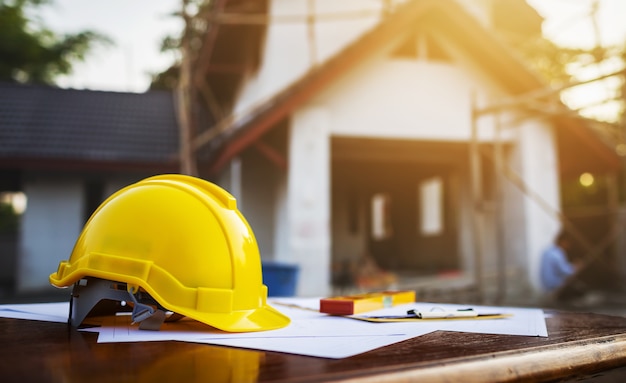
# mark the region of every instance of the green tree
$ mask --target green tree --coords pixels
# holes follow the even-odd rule
[[[5,233],[12,232],[16,232],[18,225],[18,216],[15,212],[12,205],[4,202],[0,202],[0,234]]]
[[[596,61],[595,52],[589,50],[559,46],[550,40],[544,37],[540,37],[532,40],[526,41],[515,48],[524,56],[528,65],[539,73],[545,76],[547,81],[557,84],[562,84],[574,81],[574,75],[568,71],[568,67],[573,64],[582,65],[588,65]]]
[[[513,46],[525,59],[528,65],[536,71],[544,76],[547,81],[557,86],[579,81],[578,74],[582,71],[589,68],[600,68],[605,64],[618,62],[625,70],[621,76],[616,75],[621,83],[625,83],[626,71],[626,45],[608,46],[604,47],[598,46],[589,49],[561,46],[543,37],[528,40],[523,43]],[[606,103],[617,102],[621,104],[619,115],[615,116],[615,123],[626,120],[626,86],[616,87],[614,95],[607,95]]]
[[[84,60],[87,53],[94,44],[111,44],[111,40],[105,36],[88,30],[73,34],[60,35],[46,28],[28,16],[28,11],[34,11],[40,7],[51,3],[51,0],[0,0],[0,81],[41,83],[52,84],[57,76],[71,73],[73,63]]]
[[[169,68],[162,72],[152,74],[151,90],[172,90],[177,86],[179,79],[181,62],[183,59],[183,40],[189,47],[188,57],[185,59],[195,60],[195,55],[202,45],[202,38],[206,32],[210,24],[206,18],[215,2],[208,0],[181,0],[181,9],[172,13],[171,17],[180,18],[184,21],[184,27],[180,34],[176,36],[166,36],[162,39],[160,49],[161,53],[173,53],[177,56],[177,60]]]

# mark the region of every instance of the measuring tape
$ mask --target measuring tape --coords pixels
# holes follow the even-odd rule
[[[400,304],[415,303],[415,291],[406,291],[387,291],[371,293],[352,295],[324,298],[320,300],[320,312],[335,315],[351,315],[391,307]]]

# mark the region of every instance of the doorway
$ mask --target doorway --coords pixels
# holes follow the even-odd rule
[[[332,214],[333,262],[346,262],[346,258],[357,260],[364,257],[371,257],[380,268],[399,274],[415,276],[430,275],[461,268],[462,264],[459,252],[458,212],[459,198],[458,182],[459,172],[468,152],[459,146],[408,141],[343,138],[333,138],[332,185]]]

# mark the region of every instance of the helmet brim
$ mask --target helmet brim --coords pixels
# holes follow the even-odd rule
[[[227,313],[180,313],[182,314],[223,331],[230,332],[247,332],[273,330],[286,327],[290,322],[289,318],[271,306],[267,305],[252,310],[238,311]]]

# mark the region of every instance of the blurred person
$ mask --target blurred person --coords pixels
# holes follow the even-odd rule
[[[561,231],[556,237],[553,243],[544,250],[541,257],[540,276],[543,288],[548,292],[553,292],[564,286],[567,280],[579,269],[579,265],[570,261],[568,254],[572,249],[572,241],[570,237],[565,231]]]

